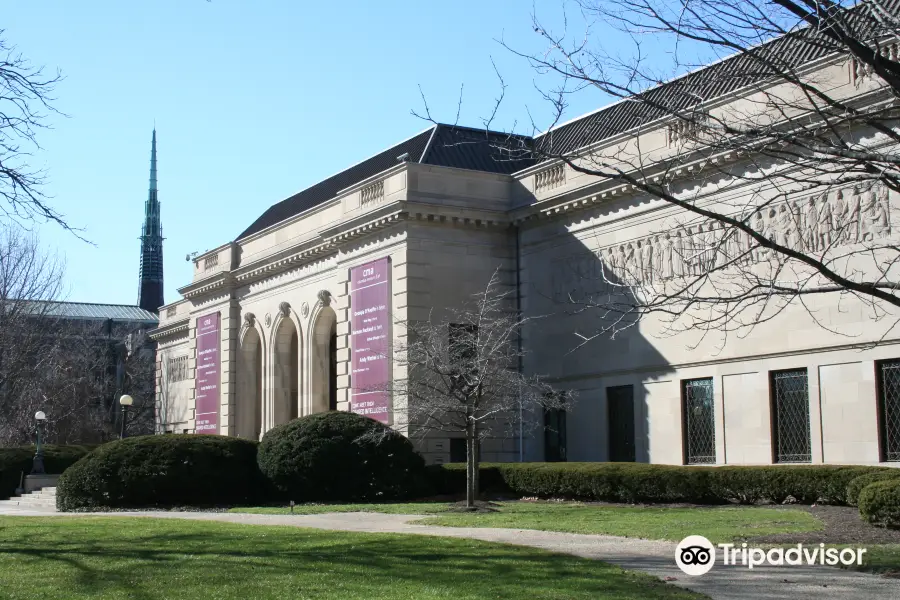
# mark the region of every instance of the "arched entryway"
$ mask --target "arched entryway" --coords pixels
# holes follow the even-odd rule
[[[236,435],[243,438],[258,440],[261,434],[262,424],[263,384],[263,345],[259,334],[254,327],[248,327],[241,341],[238,365],[237,381],[238,393],[236,401],[236,414],[235,421]]]
[[[272,425],[276,426],[298,417],[299,399],[299,377],[300,373],[299,360],[299,333],[296,326],[291,318],[285,316],[278,325],[273,340],[273,361],[274,372]]]
[[[328,306],[323,306],[319,312],[312,330],[311,393],[310,409],[312,414],[331,410],[337,410],[337,323],[335,310]]]

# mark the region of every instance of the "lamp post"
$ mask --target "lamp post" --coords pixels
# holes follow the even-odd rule
[[[41,428],[46,418],[44,411],[39,411],[35,413],[37,439],[36,448],[36,453],[33,459],[33,465],[31,474],[45,474],[43,458],[44,460],[41,435]]]
[[[119,402],[122,408],[122,418],[120,435],[120,439],[125,439],[125,426],[127,414],[127,408],[133,404],[133,398],[129,395],[125,394],[120,397]]]

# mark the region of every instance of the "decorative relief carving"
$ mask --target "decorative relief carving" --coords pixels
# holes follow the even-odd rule
[[[301,305],[301,315],[304,319],[308,316],[309,312],[309,307],[308,303],[304,301]]]
[[[317,293],[317,297],[322,306],[330,306],[332,299],[332,294],[326,290],[322,290]]]
[[[208,270],[218,265],[218,259],[219,257],[217,253],[212,255],[208,256],[204,259],[204,270]]]
[[[564,185],[566,180],[566,175],[565,164],[557,164],[535,174],[535,192],[543,192]]]
[[[728,228],[718,221],[708,221],[600,249],[596,256],[559,259],[552,267],[554,301],[565,302],[576,294],[600,293],[610,282],[627,286],[659,284],[671,279],[701,275],[730,264],[745,266],[774,259],[774,253],[766,248],[757,247],[748,233]],[[874,186],[864,191],[856,186],[849,188],[806,196],[759,209],[749,219],[752,228],[768,239],[801,252],[822,253],[836,247],[876,241],[889,237],[894,233],[890,217],[890,198],[888,189],[883,186]]]
[[[666,129],[666,143],[669,146],[688,141],[698,141],[702,139],[706,124],[709,119],[708,115],[702,114],[696,114],[691,116],[690,120],[679,119],[669,124]]]
[[[270,312],[265,315],[264,321],[266,326],[267,327],[271,326],[272,321],[272,317]]]
[[[278,308],[280,314],[284,317],[289,317],[291,308],[289,302],[281,301]]]
[[[871,66],[858,60],[852,56],[849,62],[850,78],[852,83],[857,87],[866,80],[872,77],[873,71]],[[900,43],[896,42],[892,42],[881,46],[879,54],[893,62],[900,60]]]
[[[360,193],[360,200],[361,206],[363,206],[383,200],[385,196],[384,181],[382,180],[369,185],[363,188]]]
[[[255,316],[253,312],[248,312],[243,315],[244,324],[249,327],[253,327],[255,322]]]
[[[170,318],[176,316],[177,312],[177,306],[171,306],[173,307],[168,307],[166,313],[167,318]]]

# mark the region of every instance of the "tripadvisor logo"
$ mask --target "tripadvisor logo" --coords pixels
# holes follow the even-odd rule
[[[814,546],[795,545],[788,548],[772,548],[767,550],[762,548],[750,547],[745,542],[739,547],[731,543],[725,543],[714,546],[706,537],[695,535],[684,538],[676,547],[675,560],[678,567],[685,573],[692,576],[703,575],[711,570],[716,561],[717,547],[721,553],[722,564],[728,566],[740,565],[752,569],[758,566],[794,566],[803,565],[842,566],[861,565],[863,555],[868,551],[863,548],[826,548],[824,542]]]
[[[676,563],[683,572],[689,575],[695,576],[702,575],[711,570],[715,562],[715,548],[711,542],[705,537],[697,535],[693,535],[685,538],[679,543],[676,549],[675,556]]]

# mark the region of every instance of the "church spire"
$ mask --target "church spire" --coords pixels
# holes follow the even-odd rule
[[[163,259],[162,244],[163,240],[157,184],[157,160],[156,131],[154,126],[152,137],[149,192],[145,207],[144,223],[142,229],[138,303],[141,308],[156,313],[163,304]]]

